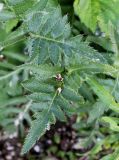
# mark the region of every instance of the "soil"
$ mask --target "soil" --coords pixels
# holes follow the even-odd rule
[[[11,136],[11,135],[7,137],[4,134],[0,136],[0,160],[90,160],[88,159],[90,158],[86,157],[81,158],[78,154],[81,153],[85,153],[92,148],[85,149],[83,148],[76,148],[76,144],[79,139],[80,141],[80,139],[77,134],[77,132],[73,129],[72,125],[74,124],[76,118],[75,116],[71,118],[67,124],[58,122],[56,125],[51,128],[51,130],[46,133],[35,145],[30,151],[30,152],[23,156],[21,156],[21,150],[23,143],[24,140],[15,135],[15,134]],[[72,158],[67,155],[67,153],[73,153],[73,154],[75,158]],[[64,154],[65,159],[60,155]]]
[[[35,145],[30,151],[30,152],[23,156],[20,154],[23,143],[23,139],[18,138],[18,136],[16,135],[5,136],[4,134],[0,136],[0,160],[38,160],[43,158],[43,160],[45,160],[46,159],[42,157],[50,157],[50,159],[48,160],[61,160],[61,158],[60,156],[58,157],[55,152],[57,152],[57,150],[64,152],[77,152],[73,147],[77,140],[77,136],[76,132],[73,128],[72,125],[75,121],[75,116],[70,119],[68,124],[67,125],[63,123],[58,122],[55,126],[51,128],[51,130],[46,133]],[[55,150],[50,150],[50,148],[53,148],[54,146]],[[86,159],[80,159],[83,160],[88,160]],[[55,157],[57,156],[57,158]],[[78,157],[77,158],[78,160]]]

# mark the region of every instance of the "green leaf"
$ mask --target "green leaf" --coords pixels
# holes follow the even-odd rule
[[[119,149],[117,148],[115,152],[105,156],[102,158],[100,159],[103,160],[118,160],[119,158]]]
[[[101,122],[103,122],[108,125],[109,128],[113,131],[119,132],[119,127],[117,123],[113,117],[105,117],[107,116],[101,118]],[[118,120],[119,122],[119,119]]]
[[[4,40],[5,41],[0,42],[0,47],[3,49],[7,47],[17,43],[21,41],[25,40],[25,34],[26,34],[23,29],[19,28],[21,29],[19,29],[15,31],[10,34],[8,34],[10,35],[6,37],[8,38]]]
[[[97,30],[96,29],[97,23],[97,19],[100,12],[100,2],[96,0],[75,0],[74,5],[75,13],[80,17],[82,22],[93,31]]]
[[[32,92],[39,92],[46,93],[50,93],[54,92],[54,87],[48,84],[46,84],[36,79],[30,79],[32,80],[28,80],[22,83],[23,85],[23,87]]]
[[[29,151],[38,139],[46,132],[48,123],[50,123],[50,117],[48,109],[47,111],[42,112],[38,114],[36,119],[32,122],[31,129],[30,128],[29,133],[26,138],[24,145],[22,149],[22,154],[23,154]]]
[[[32,18],[27,20],[26,21],[26,32],[30,32],[31,40],[30,42],[29,40],[30,46],[30,53],[31,59],[29,60],[33,61],[38,64],[44,63],[48,58],[55,64],[57,64],[61,59],[61,53],[62,53],[67,56],[71,56],[70,57],[74,54],[79,55],[79,60],[83,57],[85,57],[87,61],[88,60],[97,59],[102,62],[106,62],[103,56],[95,51],[95,50],[87,45],[87,43],[82,42],[82,40],[81,36],[73,37],[71,37],[71,29],[69,24],[68,23],[68,17],[66,16],[62,17],[61,13],[61,9],[58,7],[57,9],[53,9],[53,11],[49,12],[42,12],[33,14]],[[31,46],[32,44],[32,49]]]
[[[99,79],[100,84],[104,86],[114,97],[117,102],[119,102],[119,91],[118,93],[119,88],[118,81],[118,76],[116,80],[114,79],[108,79],[110,78],[106,79]]]
[[[75,0],[74,5],[75,12],[80,18],[83,23],[90,29],[94,32],[96,31],[97,26],[99,26],[100,27],[102,32],[105,32],[109,37],[109,32],[108,25],[110,21],[115,27],[117,24],[117,17],[119,17],[119,11],[118,13],[119,7],[119,1],[117,0],[110,0],[106,1],[102,0],[96,1],[98,0]]]
[[[34,112],[38,112],[43,110],[47,110],[49,105],[50,105],[50,104],[49,100],[48,102],[42,102],[32,103],[31,108],[32,111]]]
[[[28,99],[38,102],[46,102],[52,100],[52,96],[50,94],[42,93],[34,93],[30,95],[28,95]]]
[[[81,102],[82,101],[82,97],[77,93],[73,90],[69,88],[64,87],[62,93],[63,97],[67,99],[68,100],[75,102]]]
[[[33,95],[34,96],[31,96],[33,99],[42,101],[43,100],[45,99],[43,98],[48,98],[46,99],[51,101],[50,102],[49,106],[47,106],[48,104],[47,102],[46,105],[47,108],[41,112],[35,114],[35,118],[36,118],[32,123],[31,128],[28,135],[27,136],[22,150],[22,154],[23,154],[30,150],[35,143],[46,131],[47,130],[49,130],[50,125],[53,123],[55,123],[55,120],[51,110],[52,110],[52,109],[54,105],[54,101],[57,95],[56,92],[52,98],[49,98],[49,97],[45,95],[43,97],[43,93],[41,96],[39,94],[37,97]]]
[[[3,69],[1,68],[8,69],[14,70],[16,66],[10,63],[4,62],[0,62],[0,68]]]
[[[4,26],[5,26],[6,30],[7,33],[11,31],[16,25],[17,27],[18,20],[17,19],[13,19],[8,21],[7,21]]]
[[[99,119],[104,113],[104,112],[108,110],[108,107],[101,102],[97,102],[91,107],[93,107],[92,110],[89,111],[89,114],[88,123],[90,123],[97,119]]]
[[[30,14],[34,12],[38,12],[41,11],[46,7],[48,0],[39,0],[41,1],[38,0],[34,5],[29,11]]]
[[[69,101],[68,101],[61,95],[56,98],[58,99],[55,99],[55,103],[61,107],[63,111],[68,115],[66,116],[70,116],[74,114],[75,114],[76,110],[76,106],[73,104],[71,105]]]
[[[93,74],[100,73],[105,74],[111,76],[115,78],[117,77],[118,69],[118,68],[112,66],[107,64],[100,63],[99,61],[95,62],[92,61],[92,62],[85,63],[85,60],[84,63],[78,64],[76,62],[76,64],[69,67],[67,67],[67,70],[69,75],[73,73],[74,72],[79,72],[79,73],[83,71],[84,73]]]
[[[116,134],[112,134],[105,137],[104,138],[100,138],[100,141],[97,140],[97,142],[94,147],[90,150],[90,154],[93,155],[99,153],[103,148],[104,146],[105,148],[106,144],[111,144],[109,145],[113,144],[119,140],[119,135],[117,132]]]
[[[56,75],[61,73],[63,70],[63,68],[56,66],[55,67],[50,65],[44,64],[46,65],[41,65],[29,64],[25,64],[25,65],[18,67],[21,68],[19,67],[30,70],[31,71],[36,75],[38,76],[36,77],[40,79],[38,80],[44,80],[55,77]]]
[[[0,29],[1,38],[0,43],[0,52],[6,57],[0,60],[1,74],[0,81],[0,106],[5,106],[5,110],[2,111],[6,113],[6,116],[10,116],[10,122],[13,122],[12,113],[16,114],[17,110],[12,110],[10,115],[10,109],[7,110],[7,106],[13,107],[17,105],[25,107],[26,114],[24,118],[28,120],[29,124],[31,123],[31,113],[34,113],[33,121],[25,142],[22,153],[26,153],[47,130],[49,130],[51,125],[56,123],[56,119],[62,121],[66,121],[67,117],[77,114],[77,124],[79,127],[82,135],[87,136],[90,132],[91,136],[87,139],[93,144],[101,139],[101,143],[91,152],[88,152],[89,157],[93,158],[94,153],[99,152],[102,148],[102,146],[106,147],[106,143],[108,140],[110,144],[116,143],[109,139],[103,138],[112,132],[107,130],[106,127],[100,126],[98,123],[101,118],[106,122],[113,131],[118,131],[118,122],[117,113],[107,112],[111,115],[116,117],[102,117],[102,116],[106,110],[111,109],[114,111],[119,112],[119,106],[117,98],[114,91],[118,92],[118,66],[113,66],[111,58],[107,58],[108,52],[105,56],[89,46],[88,42],[83,40],[84,39],[81,35],[73,37],[75,27],[78,28],[73,23],[71,28],[68,20],[70,20],[69,16],[62,16],[62,9],[57,5],[57,1],[49,0],[4,0],[5,7],[2,12],[3,17],[0,15],[0,23],[3,29]],[[100,9],[100,3],[104,3],[104,14],[109,12],[105,10],[105,5],[111,8],[110,4],[110,0],[108,5],[107,2],[92,0],[80,0],[80,4],[86,13],[86,25],[90,24],[91,30],[94,31],[97,26],[97,15]],[[110,86],[102,83],[99,77],[105,80],[109,79],[113,81]],[[1,124],[5,125],[5,124],[9,125],[9,117],[5,123],[4,115],[1,115]],[[117,55],[118,42],[115,46],[113,43],[114,51]],[[115,43],[115,36],[110,29],[112,38],[111,41]],[[29,59],[27,62],[27,56],[18,55],[24,52],[29,55]],[[18,84],[23,79],[23,83],[24,91]],[[18,46],[12,47],[8,47],[20,41],[23,43],[18,43]],[[102,22],[100,19],[99,26],[103,32]],[[25,96],[26,95],[30,100],[30,104],[23,104],[28,101]],[[86,126],[87,118],[88,114],[89,116],[88,122],[92,122]],[[7,35],[4,31],[5,29],[11,32]],[[17,23],[13,20],[18,20],[18,25],[14,28],[13,28]],[[11,79],[15,79],[11,88]],[[105,21],[106,27],[108,24],[107,18]],[[82,10],[81,15],[85,14]],[[110,13],[113,12],[110,8]],[[24,44],[27,47],[24,49]],[[96,48],[98,46],[92,45]],[[16,67],[17,64],[21,66]],[[28,108],[30,112],[27,113]],[[16,84],[15,81],[19,81]],[[20,97],[16,97],[17,94]],[[94,23],[91,22],[93,19]],[[93,1],[93,3],[88,3]]]
[[[9,51],[3,51],[2,54],[9,58],[14,59],[17,61],[24,62],[26,61],[27,58],[28,57],[23,54],[18,53]]]
[[[118,113],[119,111],[119,104],[115,102],[115,100],[113,96],[107,91],[109,90],[106,90],[103,86],[98,83],[98,81],[97,81],[93,78],[91,78],[87,77],[87,82],[91,87],[96,94],[99,98],[101,102],[102,102],[108,107],[114,111]]]
[[[30,8],[34,5],[35,1],[33,0],[15,0],[17,1],[13,0],[7,0],[9,6],[13,8],[13,9],[17,16],[18,15],[25,14],[29,9]]]
[[[17,97],[9,99],[4,99],[0,101],[0,107],[10,106],[11,104],[11,106],[21,104],[22,103],[26,103],[27,101],[28,100],[24,97]]]
[[[48,5],[47,3],[48,7],[57,7],[58,5],[58,1],[57,0],[53,1],[55,0],[48,0]]]
[[[52,109],[52,111],[58,120],[62,121],[66,121],[66,118],[64,113],[60,107],[56,104],[55,104]]]
[[[7,11],[4,11],[0,12],[0,21],[6,21],[16,18],[15,14],[13,12]]]

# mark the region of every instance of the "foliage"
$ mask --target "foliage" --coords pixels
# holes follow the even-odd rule
[[[110,22],[115,26],[118,24],[118,20],[117,19],[119,15],[118,11],[119,9],[119,1],[117,0],[110,0],[106,1],[100,0],[99,1],[95,0],[75,0],[74,7],[76,14],[80,17],[82,22],[90,29],[94,32],[95,32],[97,27],[99,27],[101,31],[109,35],[109,30],[108,26]]]
[[[22,114],[22,119],[18,117],[19,123],[25,118],[31,127],[27,136],[22,150],[22,154],[28,152],[36,142],[46,131],[50,129],[50,126],[56,123],[56,120],[67,121],[69,117],[77,113],[80,118],[78,123],[83,125],[84,123],[88,125],[92,128],[92,131],[95,124],[94,133],[91,133],[91,140],[97,136],[96,129],[101,135],[108,126],[109,134],[119,131],[118,120],[119,109],[118,78],[118,45],[114,42],[119,40],[115,38],[115,30],[112,26],[117,23],[118,11],[118,0],[114,1],[112,6],[112,1],[107,2],[99,1],[81,1],[76,0],[74,4],[75,12],[79,15],[82,22],[94,32],[97,26],[97,22],[102,31],[109,35],[109,31],[112,30],[110,37],[112,45],[112,55],[116,52],[116,56],[109,57],[106,53],[99,52],[92,47],[90,45],[79,33],[74,36],[72,27],[69,23],[67,14],[63,16],[61,8],[57,2],[45,0],[5,0],[3,2],[5,6],[4,9],[0,11],[0,19],[1,27],[0,32],[3,36],[0,39],[1,59],[0,66],[0,89],[2,94],[0,96],[0,119],[3,120],[9,119],[8,125],[14,122],[14,114]],[[93,148],[90,152],[89,155],[93,156],[99,152],[103,144],[105,144],[105,138],[102,138],[100,143],[98,145],[98,151]],[[31,117],[29,113],[29,109],[34,115],[31,124]],[[83,117],[84,113],[88,118]],[[3,121],[0,125],[4,126]],[[110,30],[108,30],[108,25],[110,26]],[[18,104],[20,107],[15,108]],[[23,55],[24,51],[27,55]],[[11,112],[13,116],[9,115]],[[104,13],[102,11],[106,9]],[[9,109],[5,108],[9,106]],[[114,155],[117,155],[115,151]]]

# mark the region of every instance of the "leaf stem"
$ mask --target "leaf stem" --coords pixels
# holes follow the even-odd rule
[[[51,38],[39,35],[33,34],[34,33],[29,33],[30,36],[34,38],[39,38],[44,40],[49,41],[56,43],[62,44],[66,43],[64,44],[71,46],[69,44],[63,41],[59,41]]]
[[[50,106],[49,106],[47,114],[48,113],[49,113],[52,107],[54,101],[57,95],[57,91],[56,91],[52,100]]]
[[[22,65],[18,67],[19,68],[9,73],[8,74],[1,77],[0,76],[0,81],[8,78],[14,75],[14,74],[18,74],[20,71],[24,69],[24,66]]]
[[[91,71],[95,73],[101,73],[109,75],[115,78],[116,78],[119,71],[118,70],[118,69],[112,66],[106,64],[102,64],[92,63],[93,64],[85,65],[86,66],[81,65],[77,66],[79,65],[75,66],[73,66],[69,68],[67,68],[68,74],[69,75],[73,73],[73,72],[80,71],[87,71],[85,70],[90,71]]]

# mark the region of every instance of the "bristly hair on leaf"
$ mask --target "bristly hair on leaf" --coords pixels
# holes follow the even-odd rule
[[[48,130],[49,130],[51,125],[55,124],[57,119],[64,122],[71,116],[78,113],[79,110],[89,110],[86,114],[89,123],[92,123],[101,118],[106,111],[111,110],[117,114],[119,113],[118,94],[114,96],[113,91],[115,91],[115,84],[112,85],[113,90],[111,93],[108,85],[108,87],[103,86],[99,78],[104,82],[104,77],[108,77],[112,80],[118,79],[118,67],[109,64],[107,60],[102,53],[100,53],[93,48],[85,41],[83,39],[81,35],[73,36],[71,27],[68,19],[68,15],[63,16],[61,8],[58,4],[57,7],[48,4],[51,2],[48,0],[5,0],[6,9],[0,12],[0,22],[3,24],[15,20],[15,22],[7,28],[11,31],[5,36],[4,41],[0,41],[0,49],[7,58],[9,57],[21,62],[24,63],[17,68],[15,64],[10,64],[11,61],[0,63],[1,70],[0,71],[0,79],[2,87],[0,89],[2,93],[4,85],[3,79],[4,80],[11,85],[8,80],[11,80],[14,75],[19,75],[18,79],[26,79],[21,83],[19,91],[16,92],[17,98],[14,97],[14,93],[8,90],[0,98],[0,107],[25,103],[28,101],[32,102],[29,107],[33,114],[33,120],[30,129],[23,146],[22,155],[29,151],[42,135]],[[19,42],[22,42],[26,44],[25,50],[28,55],[28,59],[24,56],[18,56],[18,54],[12,54],[12,56],[4,49],[12,45],[14,45]],[[102,120],[106,122],[109,120],[110,128],[111,130],[115,125],[115,131],[119,130],[117,125],[117,121],[112,117],[111,118],[103,117]],[[22,72],[23,70],[23,78],[20,77]],[[9,101],[9,94],[12,98]],[[21,92],[24,87],[24,93]],[[86,103],[89,106],[84,107]],[[26,71],[27,76],[24,76]],[[26,97],[23,97],[25,92]],[[15,114],[16,110],[14,110]]]

